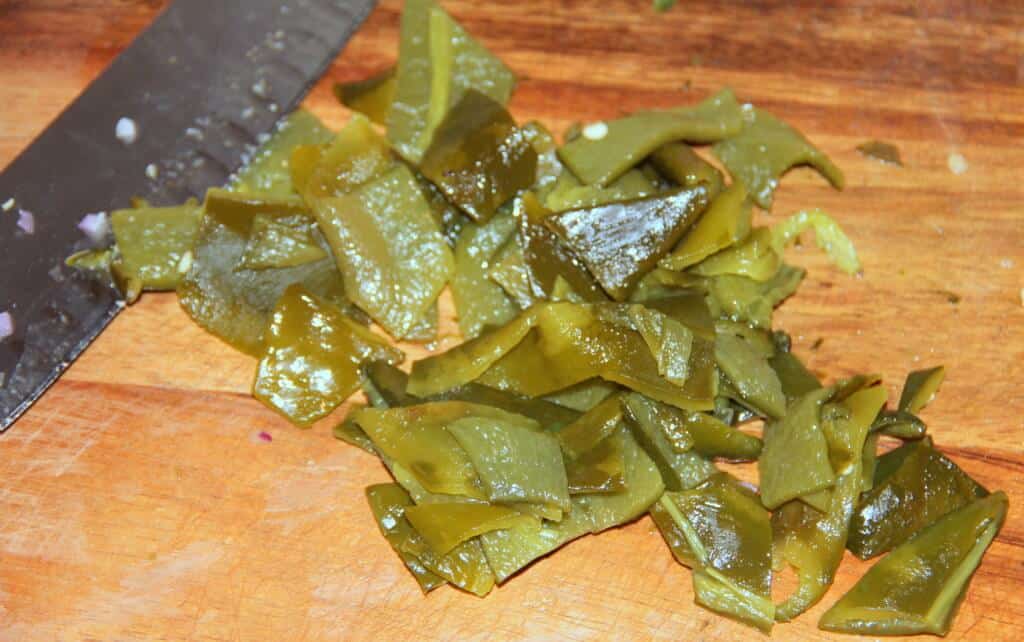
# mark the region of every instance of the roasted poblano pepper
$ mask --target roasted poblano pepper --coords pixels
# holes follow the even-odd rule
[[[316,199],[313,208],[318,222],[332,248],[352,300],[391,334],[398,337],[408,337],[428,312],[451,275],[453,268],[451,251],[435,225],[429,206],[419,189],[413,175],[404,165],[398,164],[386,173],[341,197]]]
[[[407,493],[396,484],[377,484],[366,488],[366,497],[378,526],[386,539],[405,564],[425,594],[447,583],[445,579],[429,570],[417,556],[402,549],[408,547],[409,540],[415,540],[418,536],[404,516],[405,509],[414,505]]]
[[[923,634],[946,635],[971,579],[985,551],[994,539],[1005,520],[1009,500],[1002,491],[983,497],[941,518],[898,547],[868,570],[858,583],[822,616],[818,626],[824,630],[871,635],[910,635]]]
[[[318,241],[315,235],[316,222],[312,219],[298,220],[285,220],[259,215],[254,218],[245,250],[239,261],[239,268],[258,270],[262,269],[294,267],[327,258],[328,254]]]
[[[567,458],[565,465],[569,491],[570,495],[579,495],[597,493],[614,493],[626,490],[624,472],[625,463],[621,435],[615,433],[600,441],[590,449],[581,453],[573,458]]]
[[[702,183],[708,188],[709,199],[714,200],[724,187],[724,180],[721,172],[702,158],[687,143],[673,142],[658,148],[650,157],[651,162],[660,174],[674,183],[682,187],[694,187]]]
[[[298,425],[307,426],[331,412],[359,388],[361,364],[381,359],[397,365],[405,356],[368,329],[351,320],[332,304],[314,295],[300,285],[292,285],[284,294],[273,310],[264,340],[266,348],[258,367],[252,393],[256,398]]]
[[[793,166],[807,164],[813,166],[839,190],[844,186],[844,176],[828,157],[814,146],[798,131],[766,112],[748,105],[743,108],[744,125],[740,133],[713,145],[713,152],[724,164],[734,179],[744,185],[756,203],[764,209],[770,209],[773,202],[774,192],[782,175]]]
[[[363,114],[373,122],[380,125],[384,125],[395,93],[396,81],[395,68],[392,67],[366,80],[348,83],[339,83],[334,85],[334,93],[338,100],[353,111]]]
[[[173,290],[190,266],[192,248],[199,231],[202,211],[194,199],[180,206],[161,208],[145,207],[112,211],[110,220],[117,248],[117,258],[110,264],[115,278],[122,281],[133,280],[144,290]]]
[[[190,268],[182,277],[177,289],[180,304],[198,324],[243,352],[258,357],[263,353],[263,336],[272,309],[289,286],[298,282],[316,296],[323,298],[349,312],[351,307],[346,296],[342,278],[333,260],[329,258],[286,268],[252,270],[241,265],[255,220],[261,216],[286,223],[308,225],[311,220],[308,210],[297,197],[280,198],[210,189],[205,197],[203,221],[193,250]],[[326,250],[326,242],[314,231],[319,244]]]
[[[315,116],[305,110],[298,110],[289,115],[270,139],[255,152],[252,159],[237,175],[230,185],[232,191],[278,197],[287,197],[295,193],[289,162],[294,148],[301,145],[318,146],[330,142],[333,134]]]
[[[520,309],[526,309],[544,297],[538,294],[539,288],[535,287],[533,276],[522,249],[519,238],[514,236],[506,241],[493,258],[492,265],[487,275],[491,281],[498,285],[512,303]],[[547,298],[551,300],[556,300],[556,289],[560,283],[571,290],[566,281],[561,275],[556,275],[550,294]]]
[[[848,548],[860,558],[866,559],[891,550],[937,519],[964,506],[987,493],[984,489],[932,446],[930,437],[919,441],[906,444],[879,457],[871,490],[862,497],[851,520]]]
[[[728,275],[742,276],[761,282],[767,281],[776,275],[782,263],[781,253],[775,249],[770,228],[755,228],[744,240],[704,259],[689,270],[698,275],[709,277]]]
[[[938,366],[930,369],[914,371],[908,374],[898,405],[900,411],[916,414],[933,400],[945,376],[944,366]]]
[[[479,335],[486,327],[502,325],[512,319],[519,312],[515,305],[499,284],[488,276],[493,261],[504,244],[516,233],[516,219],[509,213],[499,213],[484,224],[469,223],[463,227],[458,236],[454,250],[454,271],[451,287],[460,329],[464,337],[471,338]]]
[[[450,110],[434,132],[433,139],[420,164],[420,171],[440,189],[448,199],[476,221],[487,221],[499,207],[518,193],[534,184],[537,170],[537,154],[526,133],[518,127],[502,105],[478,91],[469,89]]]
[[[704,481],[716,472],[715,465],[692,449],[692,437],[684,433],[691,447],[684,449],[678,447],[680,437],[679,422],[674,421],[672,409],[636,393],[630,393],[623,398],[624,415],[636,440],[656,464],[667,489],[677,491],[692,488]],[[670,439],[668,434],[674,427],[676,430],[675,439]]]
[[[539,526],[536,519],[527,516],[511,508],[482,503],[454,502],[446,503],[432,502],[408,507],[404,511],[405,517],[428,544],[436,555],[443,556],[451,552],[456,546],[486,532],[521,526]]]
[[[774,509],[803,495],[829,488],[835,483],[835,474],[829,460],[828,443],[822,429],[821,406],[832,393],[827,388],[809,392],[792,404],[781,419],[770,422],[765,426],[763,450],[758,463],[762,500],[767,508]]]
[[[385,139],[376,132],[368,120],[361,115],[355,114],[344,128],[339,131],[330,144],[323,147],[315,159],[315,163],[308,166],[298,164],[292,168],[293,179],[296,188],[312,206],[319,198],[340,196],[370,182],[388,172],[396,162]],[[304,169],[309,175],[302,175]]]
[[[582,261],[609,295],[619,301],[626,299],[642,277],[675,245],[707,205],[707,190],[702,186],[690,189],[684,188],[633,200],[562,212],[548,217],[543,222],[560,236]]]
[[[742,111],[731,90],[726,89],[693,107],[662,111],[640,112],[621,119],[607,122],[605,135],[599,138],[589,138],[585,135],[574,139],[559,150],[559,155],[565,164],[586,184],[606,185],[626,172],[664,144],[680,140],[696,143],[708,143],[730,138],[740,133],[744,125]]]
[[[845,548],[850,520],[856,506],[862,483],[862,453],[871,423],[887,398],[883,386],[875,385],[852,392],[840,386],[833,389],[835,397],[821,409],[822,431],[827,439],[829,460],[834,470],[835,480],[823,511],[818,511],[802,501],[790,501],[772,515],[776,557],[796,567],[800,584],[796,591],[776,608],[776,620],[789,621],[816,603],[824,595],[834,578]],[[789,464],[799,463],[798,453],[793,452]]]
[[[753,347],[747,338],[740,336],[729,330],[723,330],[717,334],[715,345],[715,354],[717,363],[722,372],[728,379],[739,395],[733,399],[763,416],[774,419],[781,419],[786,413],[786,398],[777,374],[768,361],[768,357]]]
[[[633,168],[606,186],[584,184],[569,171],[565,169],[551,185],[550,189],[543,192],[545,206],[554,211],[562,211],[593,207],[610,203],[646,197],[659,191],[658,186],[653,183],[644,172]]]
[[[665,493],[651,508],[651,515],[677,560],[692,569],[696,601],[701,605],[767,632],[774,625],[775,606],[771,600],[771,528],[770,513],[763,508],[756,494],[725,473],[718,473],[692,490]]]
[[[753,326],[766,329],[770,327],[774,308],[796,291],[806,274],[804,269],[783,264],[769,280],[760,282],[742,276],[724,275],[707,279],[708,301],[709,307],[714,315],[735,321],[749,323]]]
[[[658,262],[661,267],[672,270],[681,270],[698,263],[710,256],[742,241],[750,234],[752,206],[742,185],[734,184],[714,198],[706,210],[671,253]]]
[[[802,232],[808,229],[814,229],[816,243],[839,268],[848,274],[857,274],[861,269],[860,263],[853,245],[836,221],[822,211],[817,209],[798,212],[782,222],[771,227],[771,242],[776,252],[781,254],[784,248],[796,240]]]
[[[404,7],[401,20],[399,54],[396,72],[394,100],[387,115],[388,138],[397,152],[412,163],[418,164],[432,139],[434,132],[452,106],[456,104],[469,89],[475,89],[503,105],[508,101],[515,82],[514,76],[505,65],[466,33],[464,29],[431,0],[409,0]]]
[[[779,350],[775,352],[768,361],[778,378],[788,404],[815,390],[821,388],[821,384],[818,380],[792,352]]]

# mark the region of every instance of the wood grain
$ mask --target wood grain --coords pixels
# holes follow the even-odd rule
[[[850,231],[866,268],[862,278],[844,278],[811,246],[791,250],[790,259],[810,269],[810,279],[776,316],[813,369],[832,378],[859,372],[882,372],[893,394],[910,369],[943,362],[949,372],[941,395],[924,413],[937,443],[983,484],[1009,492],[1010,518],[977,573],[950,639],[1019,640],[1024,633],[1024,411],[1024,306],[1024,184],[1017,175],[1024,164],[1024,6],[997,0],[687,1],[665,14],[653,14],[648,0],[479,2],[452,0],[444,5],[510,65],[522,78],[511,107],[518,119],[536,118],[559,130],[573,121],[611,118],[630,110],[692,102],[724,85],[800,127],[845,169],[849,186],[839,194],[808,170],[796,170],[785,179],[769,221],[808,205],[828,208]],[[0,640],[749,639],[752,631],[694,607],[689,572],[674,562],[648,519],[576,542],[525,570],[483,601],[447,588],[424,597],[376,530],[361,494],[365,485],[388,479],[375,459],[331,439],[328,420],[305,432],[294,428],[247,396],[254,365],[190,323],[171,295],[148,295],[120,317],[24,418],[0,439]],[[12,159],[166,4],[160,0],[8,0],[0,3],[0,165]],[[388,66],[396,56],[399,2],[383,2],[307,101],[333,127],[348,117],[329,95],[332,81],[359,79]],[[779,640],[830,640],[815,627],[818,617],[867,567],[848,555],[832,592],[806,616],[774,630]],[[893,169],[860,156],[854,146],[872,137],[898,144],[907,166]],[[950,153],[964,154],[970,169],[957,176],[946,165]],[[444,333],[454,334],[450,304],[444,304]]]

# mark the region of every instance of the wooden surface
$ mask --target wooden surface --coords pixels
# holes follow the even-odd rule
[[[983,485],[1008,491],[1011,515],[974,579],[950,639],[1019,640],[1024,633],[1024,338],[1022,332],[1024,165],[1024,15],[1018,2],[883,0],[734,2],[687,0],[665,15],[653,14],[648,0],[477,2],[451,0],[444,5],[514,69],[522,80],[511,106],[518,119],[539,118],[559,131],[571,121],[611,118],[625,111],[697,101],[723,84],[799,126],[845,169],[849,187],[839,194],[806,169],[786,177],[770,221],[804,206],[823,206],[843,222],[866,266],[863,278],[846,278],[829,267],[813,247],[791,250],[790,259],[810,269],[810,277],[776,317],[793,335],[797,352],[828,378],[878,370],[894,393],[908,370],[943,362],[949,372],[940,397],[923,414],[937,443]],[[649,519],[580,541],[533,565],[482,600],[445,587],[425,598],[375,528],[361,492],[366,485],[388,480],[379,462],[331,438],[327,421],[308,431],[297,430],[247,396],[254,365],[191,324],[170,295],[150,295],[121,315],[60,381],[0,441],[0,641],[63,640],[750,639],[758,634],[693,606],[689,571],[674,563]],[[165,4],[159,0],[0,0],[0,166],[12,158]],[[398,3],[387,1],[379,8],[309,99],[310,107],[335,127],[348,117],[329,97],[330,81],[362,78],[387,66],[397,54]],[[809,614],[774,630],[779,640],[818,640],[817,618],[867,567],[847,556],[833,590]],[[907,167],[887,167],[858,155],[855,145],[876,137],[899,145]],[[969,170],[957,176],[946,165],[951,152],[965,156]]]

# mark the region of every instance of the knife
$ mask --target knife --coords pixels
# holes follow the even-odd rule
[[[0,176],[0,203],[9,211],[0,211],[0,337],[0,375],[0,433],[8,427],[47,389],[124,306],[117,291],[96,277],[64,267],[66,256],[93,245],[77,226],[84,215],[126,206],[137,195],[156,205],[175,204],[193,196],[201,197],[209,186],[222,185],[284,114],[291,112],[373,8],[375,0],[175,0]],[[26,232],[28,214],[19,216],[18,209],[31,214],[35,231]]]

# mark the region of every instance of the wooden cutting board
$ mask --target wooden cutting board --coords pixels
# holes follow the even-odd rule
[[[1008,491],[1011,516],[977,572],[950,638],[1018,641],[1024,633],[1024,306],[1024,144],[1024,14],[1016,2],[848,0],[844,3],[686,0],[668,13],[654,14],[648,0],[478,2],[451,0],[444,5],[513,68],[522,80],[511,106],[518,119],[538,118],[560,132],[570,121],[609,119],[631,110],[691,103],[724,85],[800,127],[845,170],[849,186],[840,194],[807,169],[787,175],[768,222],[803,207],[822,206],[837,217],[854,240],[865,267],[863,277],[849,278],[829,267],[812,243],[790,251],[790,260],[810,269],[810,277],[776,317],[792,333],[796,352],[829,379],[859,372],[881,372],[894,396],[908,370],[942,363],[949,373],[940,396],[923,414],[938,445],[985,486]],[[376,459],[332,439],[328,420],[307,431],[294,428],[247,396],[255,365],[190,323],[171,295],[148,295],[121,315],[58,383],[0,441],[0,640],[77,640],[748,639],[758,634],[694,606],[689,571],[675,563],[649,519],[575,542],[533,565],[482,600],[446,587],[425,598],[377,530],[363,497],[364,486],[389,479]],[[167,3],[160,0],[0,0],[0,165],[12,159]],[[400,3],[388,0],[379,7],[310,97],[307,105],[334,127],[348,116],[329,95],[332,81],[360,79],[388,66],[396,56]],[[820,640],[816,620],[867,568],[848,555],[831,593],[807,615],[774,630],[779,640]],[[859,155],[854,146],[871,138],[898,144],[906,167],[887,166]],[[445,303],[442,344],[455,341],[450,304]],[[965,157],[968,170],[958,175],[947,164],[953,153]]]

